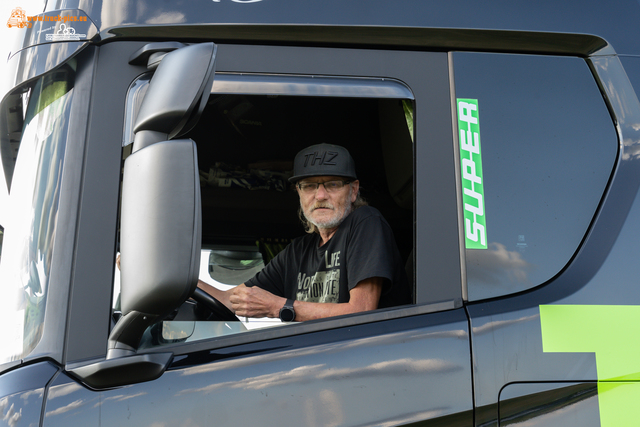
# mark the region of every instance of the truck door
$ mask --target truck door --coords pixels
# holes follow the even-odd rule
[[[191,138],[197,146],[202,222],[202,246],[231,257],[254,245],[259,252],[302,233],[295,216],[298,202],[295,192],[247,187],[268,185],[243,176],[243,168],[261,171],[247,176],[267,175],[320,135],[347,146],[361,166],[361,180],[368,183],[367,198],[382,211],[392,227],[401,253],[409,263],[414,289],[413,304],[329,319],[253,329],[239,319],[215,319],[207,316],[216,308],[187,301],[175,312],[144,327],[135,354],[104,351],[103,360],[77,360],[52,382],[47,399],[43,425],[252,425],[370,425],[374,424],[473,425],[473,411],[468,320],[462,305],[451,119],[448,56],[442,53],[220,45],[217,52],[216,77],[199,120],[182,138]],[[144,379],[139,370],[164,355],[170,355],[157,374]],[[210,185],[223,171],[234,186]],[[131,158],[165,142],[154,142],[136,150],[137,136]],[[221,264],[211,262],[211,280],[226,281],[224,273],[214,277]],[[443,262],[431,257],[432,252],[453,254]],[[177,85],[189,78],[171,75]],[[174,171],[170,165],[161,170],[170,176]],[[226,277],[241,273],[228,267]],[[425,232],[435,229],[430,239],[422,239]],[[172,142],[170,132],[163,128],[164,138]],[[137,114],[154,118],[152,110]],[[423,134],[414,124],[423,123]],[[422,202],[438,198],[438,204]]]

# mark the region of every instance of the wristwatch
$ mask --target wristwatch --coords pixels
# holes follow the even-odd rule
[[[280,309],[279,314],[279,318],[284,322],[290,322],[295,320],[295,311],[293,305],[295,300],[291,299],[287,299],[283,307]]]

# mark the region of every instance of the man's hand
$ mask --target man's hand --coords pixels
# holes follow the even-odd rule
[[[201,280],[198,280],[197,287],[204,291],[226,306],[230,310],[232,310],[230,301],[229,300],[231,290],[225,291],[220,290],[206,283]]]
[[[247,287],[243,283],[230,290],[229,300],[231,303],[231,308],[237,316],[250,317],[270,317],[275,318],[279,317],[279,311],[284,305],[286,299],[275,295],[258,287]]]

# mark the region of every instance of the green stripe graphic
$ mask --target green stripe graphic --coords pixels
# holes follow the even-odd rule
[[[637,338],[640,334],[640,306],[582,305],[540,305],[540,315],[543,351],[548,352],[595,353],[598,384],[598,398],[601,427],[623,427],[639,425],[640,419],[640,342]]]

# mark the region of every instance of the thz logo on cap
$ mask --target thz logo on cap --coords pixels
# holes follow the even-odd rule
[[[320,152],[316,151],[316,152],[310,154],[306,154],[305,157],[304,167],[307,167],[309,165],[309,161],[311,161],[310,166],[314,166],[318,161],[320,165],[336,165],[335,159],[339,154],[337,152],[329,151]]]

